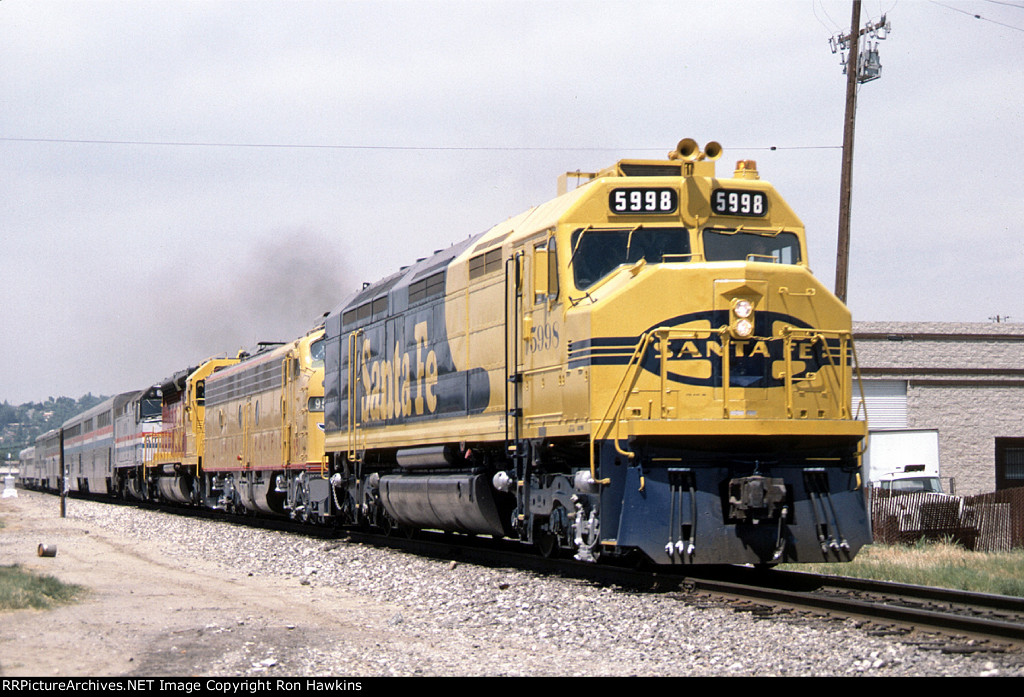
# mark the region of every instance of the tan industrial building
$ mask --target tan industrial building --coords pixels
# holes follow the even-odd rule
[[[954,323],[854,322],[854,333],[856,350],[867,406],[870,430],[901,429],[934,429],[938,431],[941,478],[960,495],[973,495],[1007,488],[1024,487],[1024,323]]]

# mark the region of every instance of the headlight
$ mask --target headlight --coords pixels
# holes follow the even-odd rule
[[[730,328],[733,335],[738,338],[747,338],[752,336],[754,332],[754,303],[749,299],[735,299],[732,303]]]
[[[741,299],[736,302],[733,310],[735,315],[740,318],[749,318],[753,311],[753,305],[749,300]]]

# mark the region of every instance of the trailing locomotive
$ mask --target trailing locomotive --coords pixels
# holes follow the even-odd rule
[[[625,160],[587,177],[585,184],[357,292],[326,321],[325,444],[335,490],[343,492],[345,521],[516,537],[546,552],[573,552],[580,560],[639,552],[659,564],[849,560],[870,537],[858,456],[865,425],[851,418],[851,321],[847,309],[809,272],[802,222],[750,161],[740,161],[729,179],[714,174],[721,147],[710,142],[703,151],[687,138],[664,160]]]
[[[34,446],[21,451],[21,482],[28,488],[57,489],[60,477],[61,430],[64,436],[65,490],[105,494],[136,500],[160,500],[242,512],[290,514],[299,519],[322,519],[326,512],[308,506],[311,472],[323,487],[323,386],[322,329],[318,328],[289,343],[261,344],[257,350],[232,357],[215,357],[181,371],[149,388],[113,397],[38,438]]]
[[[321,521],[329,512],[317,493],[327,488],[323,468],[323,330],[318,329],[297,340],[276,346],[264,345],[264,350],[234,365],[220,369],[205,380],[205,455],[202,465],[207,505],[231,510],[290,515],[300,520]]]
[[[574,173],[585,181],[570,191],[561,178],[558,197],[358,290],[327,316],[324,325],[295,341],[193,366],[144,391],[119,395],[79,418],[82,462],[94,463],[75,486],[139,499],[156,498],[241,512],[272,513],[317,523],[447,531],[518,539],[548,555],[571,554],[582,560],[636,555],[662,565],[850,560],[871,537],[859,461],[866,426],[852,416],[853,352],[849,311],[808,269],[804,225],[751,161],[740,161],[729,178],[715,175],[722,147],[685,139],[663,160],[623,160],[597,173]],[[36,483],[54,487],[59,442],[51,432],[24,453]]]

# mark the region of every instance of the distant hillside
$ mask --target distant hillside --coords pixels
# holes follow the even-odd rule
[[[11,405],[5,400],[0,406],[0,459],[5,460],[16,460],[20,450],[34,444],[36,437],[51,429],[57,428],[68,419],[95,406],[109,397],[97,396],[88,393],[77,400],[68,397],[48,398],[46,402],[38,403],[31,402],[16,406]]]

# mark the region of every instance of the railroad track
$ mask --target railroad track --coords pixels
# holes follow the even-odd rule
[[[197,515],[234,524],[249,524],[265,529],[330,538],[341,538],[348,542],[384,546],[440,559],[500,567],[510,567],[563,576],[645,592],[680,593],[685,599],[702,592],[722,599],[745,602],[753,612],[774,607],[780,612],[799,609],[842,617],[857,617],[943,633],[1008,642],[1007,650],[1024,649],[1024,598],[987,594],[793,571],[768,570],[730,566],[695,567],[656,571],[541,557],[514,542],[467,535],[423,532],[408,536],[400,532],[388,536],[356,530],[301,525],[287,519],[229,515],[212,511],[149,503],[144,507],[179,515]]]
[[[683,583],[687,589],[767,602],[788,607],[808,608],[841,616],[864,617],[877,621],[893,622],[922,629],[936,630],[946,634],[967,634],[975,638],[994,639],[1011,642],[1016,648],[1024,648],[1024,598],[969,592],[864,579],[785,571],[760,572],[749,569],[738,569],[727,574],[689,576]]]
[[[831,616],[867,618],[876,623],[896,623],[904,628],[938,632],[947,636],[969,635],[971,639],[997,640],[1007,644],[995,650],[1024,650],[1024,598],[793,571],[765,570],[742,567],[693,567],[679,571],[655,571],[580,563],[569,560],[549,560],[505,546],[498,551],[483,541],[469,547],[438,537],[416,540],[390,539],[387,544],[421,554],[475,563],[512,566],[646,591],[691,594],[702,592],[728,598],[765,603],[776,608],[797,609],[826,613]]]

